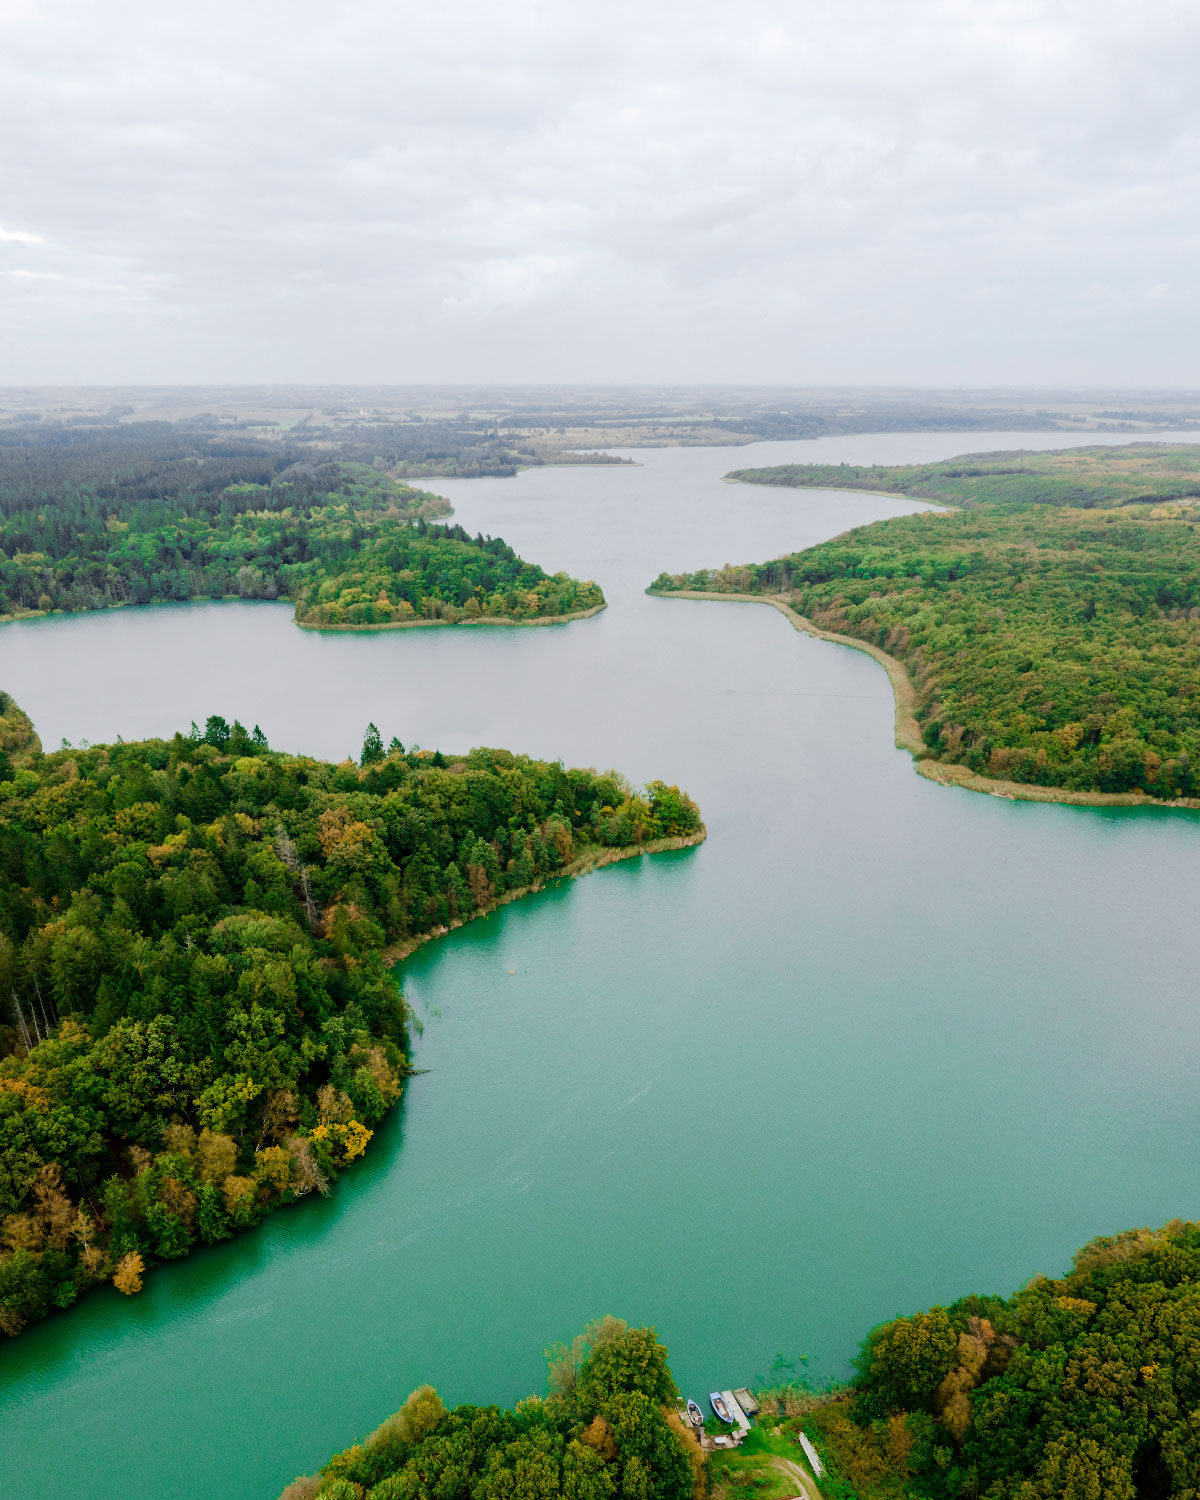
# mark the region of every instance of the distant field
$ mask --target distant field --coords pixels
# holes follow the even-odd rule
[[[1200,535],[1196,528],[1200,490],[1200,445],[1139,445],[1048,454],[993,453],[916,466],[790,465],[732,473],[745,482],[897,493],[953,505],[958,510],[893,518],[849,531],[827,543],[765,563],[658,577],[653,590],[775,594],[823,628],[870,642],[903,662],[916,689],[916,713],[928,755],[986,777],[1082,792],[1145,794],[1164,799],[1200,796]]]

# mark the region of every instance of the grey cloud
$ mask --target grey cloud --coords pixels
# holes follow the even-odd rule
[[[606,5],[519,3],[214,3],[199,11],[134,0],[0,1],[0,382],[161,380],[627,380],[1196,383],[1200,114],[1193,82],[1200,50],[1200,11],[1172,0],[1132,7],[1099,0],[752,0],[736,9],[714,0]]]

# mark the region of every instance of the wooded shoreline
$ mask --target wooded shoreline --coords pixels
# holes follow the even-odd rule
[[[645,592],[657,598],[721,601],[769,605],[785,616],[796,630],[828,642],[847,646],[870,655],[886,670],[893,689],[895,702],[895,745],[911,754],[918,774],[941,785],[980,792],[1005,799],[1092,807],[1150,807],[1186,811],[1200,809],[1200,798],[1160,799],[1136,792],[1106,793],[1020,783],[981,776],[962,765],[942,763],[933,758],[925,745],[914,711],[915,689],[903,663],[873,644],[848,635],[827,631],[793,609],[783,596],[711,592],[699,590],[661,590],[650,588]]]
[[[572,880],[600,868],[642,855],[660,853],[697,846],[707,839],[707,827],[703,822],[694,834],[661,838],[622,848],[589,845],[588,851],[543,881],[505,892],[496,899],[465,917],[456,918],[449,923],[407,939],[402,943],[382,950],[382,958],[389,964],[399,963],[429,941],[446,936],[451,932],[488,915],[503,906],[544,890],[551,884],[563,880]]]
[[[606,601],[587,609],[558,615],[519,619],[509,616],[484,617],[458,620],[434,619],[419,619],[376,623],[332,624],[303,620],[293,616],[293,623],[300,628],[325,632],[371,632],[432,627],[449,627],[494,626],[509,627],[548,626],[592,617],[607,608]]]

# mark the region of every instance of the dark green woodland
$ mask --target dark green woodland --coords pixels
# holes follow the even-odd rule
[[[350,459],[335,450],[164,423],[142,423],[100,429],[51,427],[0,428],[0,617],[199,599],[294,599],[298,623],[335,628],[490,619],[528,621],[591,611],[605,603],[598,585],[547,573],[516,555],[502,540],[428,522],[451,514],[448,500],[402,482],[384,464]]]

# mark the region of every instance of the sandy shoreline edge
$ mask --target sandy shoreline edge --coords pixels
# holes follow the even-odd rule
[[[681,598],[708,602],[721,601],[769,605],[786,617],[795,629],[824,641],[842,645],[868,654],[884,668],[892,685],[895,702],[895,744],[912,755],[918,774],[941,785],[966,789],[1011,800],[1098,807],[1147,807],[1174,810],[1200,810],[1200,798],[1165,800],[1138,793],[1104,793],[1033,785],[984,777],[960,765],[941,762],[930,757],[914,714],[915,692],[904,664],[875,645],[850,636],[824,630],[793,609],[782,596],[709,592],[698,590],[658,590],[650,588],[645,591],[652,596],[666,599]]]
[[[626,847],[590,846],[584,854],[542,880],[528,886],[508,891],[478,910],[383,950],[382,957],[390,964],[399,963],[427,942],[446,936],[451,932],[488,915],[505,905],[544,890],[552,883],[564,880],[572,880],[603,867],[636,857],[698,846],[707,838],[707,827],[702,822],[699,829],[692,835],[666,837]]]

